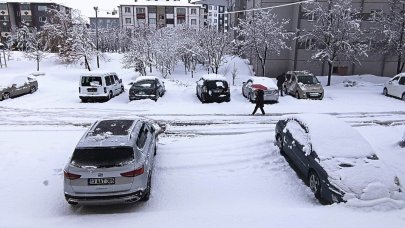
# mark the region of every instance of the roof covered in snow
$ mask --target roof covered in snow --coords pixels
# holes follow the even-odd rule
[[[145,0],[119,0],[121,1],[117,1],[117,4],[122,6],[125,5],[144,6],[179,6],[190,7],[201,6],[201,5],[189,3],[188,0],[149,0],[151,1]]]
[[[269,89],[278,89],[277,85],[276,84],[273,79],[265,77],[251,77],[250,79],[252,80],[254,84],[260,84],[267,87]]]
[[[144,80],[153,80],[158,79],[159,81],[159,77],[155,76],[140,76],[136,78],[134,82],[138,82]]]
[[[202,76],[203,79],[208,80],[218,80],[227,81],[226,77],[220,74],[206,74]]]

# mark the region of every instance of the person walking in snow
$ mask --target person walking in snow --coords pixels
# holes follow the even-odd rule
[[[258,88],[255,92],[256,98],[255,103],[256,101],[256,105],[254,110],[252,114],[253,115],[255,115],[256,111],[257,111],[259,107],[262,113],[262,115],[265,115],[265,112],[263,108],[264,106],[264,91],[259,89]]]
[[[286,80],[285,73],[282,74],[278,76],[277,76],[276,80],[277,78],[277,85],[279,92],[280,96],[283,96],[283,87],[284,83]]]

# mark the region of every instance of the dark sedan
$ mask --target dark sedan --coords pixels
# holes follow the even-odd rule
[[[9,98],[12,98],[35,92],[38,88],[38,83],[36,79],[32,77],[22,76],[18,76],[13,78],[8,82],[5,82],[0,84],[0,101],[5,100]]]
[[[157,101],[160,97],[164,95],[166,91],[164,84],[158,77],[152,76],[141,76],[136,79],[135,82],[133,82],[131,87],[129,91],[129,100],[150,99]]]
[[[328,115],[314,114],[302,114],[285,117],[277,122],[275,133],[276,143],[279,148],[281,153],[285,156],[294,169],[307,183],[317,199],[321,202],[329,203],[340,202],[365,202],[372,203],[385,202],[398,203],[403,196],[400,183],[398,178],[392,170],[381,162],[369,144],[359,133],[346,123],[334,117]]]
[[[207,74],[200,78],[196,85],[196,94],[202,103],[213,102],[230,102],[231,99],[230,94],[230,89],[227,81],[225,77],[221,75],[217,74]]]

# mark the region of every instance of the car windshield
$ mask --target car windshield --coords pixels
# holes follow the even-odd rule
[[[82,77],[82,81],[81,82],[82,86],[91,86],[91,83],[94,82],[98,82],[100,86],[101,84],[102,86],[102,81],[101,77],[91,76],[85,76],[87,77]]]
[[[308,84],[315,84],[319,83],[319,82],[315,76],[311,75],[300,75],[302,76],[298,76],[298,81],[299,83]]]
[[[91,131],[87,134],[90,136],[103,135],[108,133],[112,135],[128,135],[129,132],[134,122],[133,120],[105,120],[99,122],[93,131]]]
[[[109,147],[107,148],[80,148],[75,150],[71,160],[71,164],[78,167],[84,167],[88,166],[101,168],[102,167],[118,167],[127,165],[134,162],[134,153],[131,147]]]
[[[155,84],[155,81],[153,80],[142,80],[144,81],[140,81],[135,83],[134,84],[133,86],[137,88],[154,88]]]
[[[228,86],[228,83],[226,81],[222,81],[218,80],[216,81],[207,81],[206,84],[207,88],[210,89],[225,88],[229,87]]]

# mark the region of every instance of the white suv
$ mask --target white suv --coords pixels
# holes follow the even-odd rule
[[[405,73],[401,73],[393,77],[392,79],[385,83],[383,91],[383,94],[386,96],[392,96],[397,97],[405,101]]]
[[[110,72],[112,73],[88,73],[81,75],[80,79],[79,88],[79,96],[82,102],[86,102],[90,100],[110,100],[111,98],[124,92],[124,87],[121,79],[119,79],[116,73]]]

